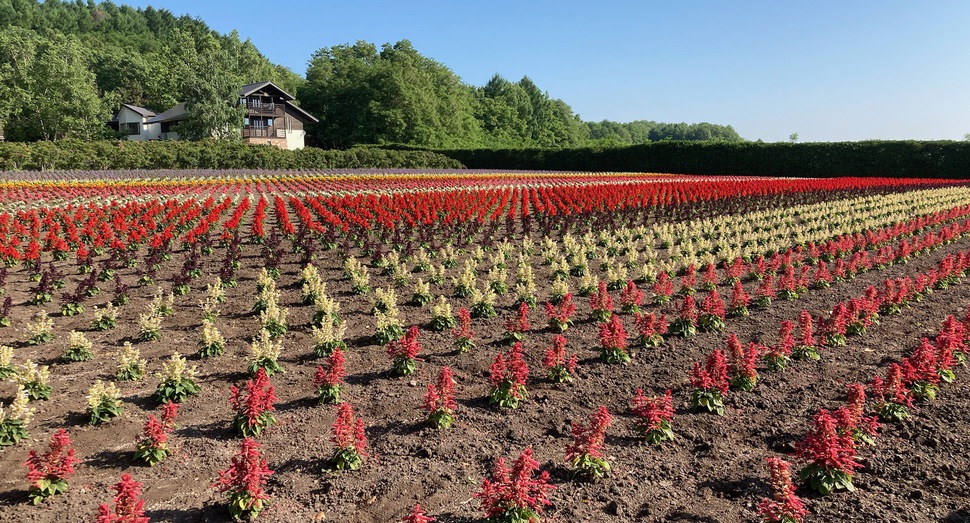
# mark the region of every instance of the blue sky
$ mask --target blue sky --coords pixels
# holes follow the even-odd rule
[[[747,140],[783,141],[796,132],[802,142],[877,139],[962,139],[970,126],[970,0],[909,1],[702,1],[696,0],[587,2],[534,0],[475,2],[451,1],[327,1],[114,0],[139,7],[150,6],[200,18],[219,33],[235,30],[250,40],[271,60],[304,75],[307,60],[318,49],[362,40],[380,44],[408,39],[420,53],[448,66],[468,84],[483,85],[495,72],[513,81],[527,74],[540,88],[568,103],[585,120],[707,122],[732,125]]]

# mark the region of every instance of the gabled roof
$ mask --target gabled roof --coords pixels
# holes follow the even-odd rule
[[[292,102],[296,98],[268,80],[244,85],[240,91],[240,96],[245,97],[262,90],[274,91],[278,96],[282,97],[287,108],[296,116],[300,119],[310,123],[318,123],[318,119]]]
[[[244,85],[240,91],[240,96],[243,97],[247,96],[259,90],[269,87],[283,97],[287,101],[296,99],[296,98],[271,82],[269,81],[263,81]]]
[[[180,121],[185,119],[186,115],[185,104],[183,102],[153,117],[146,121],[147,124]]]
[[[312,115],[298,106],[287,101],[285,103],[287,108],[297,113],[295,116],[300,117],[311,123],[316,123],[320,121]]]
[[[156,116],[156,113],[152,110],[140,107],[125,103],[121,106],[126,107],[144,117],[151,117]]]

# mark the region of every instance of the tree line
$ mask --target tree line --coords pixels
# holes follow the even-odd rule
[[[466,84],[448,67],[420,54],[407,40],[380,46],[365,42],[322,48],[311,56],[305,77],[267,60],[249,40],[242,40],[236,32],[221,36],[200,20],[149,7],[138,9],[106,1],[0,0],[0,123],[9,141],[107,138],[112,134],[105,124],[123,102],[160,112],[184,100],[189,118],[180,126],[180,135],[195,139],[221,134],[242,124],[243,113],[234,105],[240,85],[268,79],[295,96],[304,109],[318,117],[321,123],[308,127],[307,143],[327,148],[395,144],[432,148],[553,148],[632,145],[667,140],[739,142],[743,140],[730,125],[665,123],[642,120],[627,123],[583,121],[566,102],[552,98],[527,77],[513,83],[497,74],[481,87]]]

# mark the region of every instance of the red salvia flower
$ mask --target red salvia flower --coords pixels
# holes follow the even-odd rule
[[[758,511],[764,523],[801,523],[808,513],[801,499],[795,495],[795,489],[791,480],[790,464],[782,459],[769,456],[766,460],[769,470],[773,495],[772,499],[764,499],[759,503]]]
[[[690,382],[695,388],[705,390],[717,390],[723,395],[727,393],[729,389],[729,381],[727,365],[726,365],[724,352],[716,348],[708,357],[703,368],[696,361],[690,374]]]
[[[164,405],[162,406],[161,423],[165,431],[172,431],[174,428],[174,421],[178,412],[179,404],[169,401]]]
[[[657,276],[657,280],[654,282],[653,289],[657,303],[663,304],[669,301],[673,293],[673,284],[666,272],[662,272]]]
[[[454,399],[455,387],[456,384],[452,372],[449,367],[445,366],[441,370],[436,384],[429,384],[424,400],[423,408],[431,414],[439,410],[443,410],[450,413],[455,411],[457,404]]]
[[[840,435],[837,430],[837,423],[835,418],[828,410],[820,409],[813,417],[813,427],[806,435],[803,440],[795,444],[795,453],[798,458],[826,471],[841,472],[851,476],[854,470],[862,466],[856,461],[856,448],[854,440],[849,435]]]
[[[703,268],[702,285],[707,290],[713,290],[718,286],[719,278],[716,269],[713,263],[709,263]]]
[[[733,284],[739,282],[740,280],[748,269],[747,265],[741,257],[736,257],[729,266],[725,260],[725,265],[724,269],[727,277],[727,282]]]
[[[480,491],[473,496],[480,499],[486,518],[494,518],[500,520],[513,514],[519,518],[524,514],[528,521],[537,520],[544,508],[552,504],[547,497],[549,491],[555,489],[554,485],[549,484],[549,474],[545,470],[535,478],[534,474],[539,468],[539,464],[532,456],[532,449],[525,449],[513,463],[511,468],[507,466],[504,458],[499,457],[493,470],[491,477],[484,480]]]
[[[573,301],[571,293],[566,293],[558,305],[559,306],[555,306],[551,303],[547,302],[545,305],[546,314],[551,324],[558,329],[562,330],[570,324],[576,311],[576,307]]]
[[[530,330],[530,326],[528,318],[529,308],[528,304],[524,302],[521,302],[514,316],[508,319],[506,323],[506,333],[523,334]]]
[[[451,331],[455,345],[460,351],[464,352],[473,347],[474,345],[473,339],[474,333],[471,327],[471,321],[470,312],[467,308],[463,307],[458,311],[458,326]]]
[[[364,424],[363,420],[355,418],[353,407],[349,403],[343,402],[338,405],[338,413],[334,424],[332,427],[332,435],[330,441],[339,449],[354,449],[359,456],[367,456],[366,449],[367,440],[364,430]]]
[[[71,444],[70,437],[65,429],[59,429],[50,438],[48,451],[42,455],[38,455],[37,450],[29,450],[29,458],[22,464],[29,469],[26,477],[37,488],[44,490],[40,485],[41,480],[53,483],[62,480],[66,481],[74,472],[74,466],[82,461],[75,457],[75,451]]]
[[[802,310],[799,316],[799,332],[800,332],[797,344],[802,347],[815,347],[817,342],[816,341],[813,334],[813,322],[811,314],[806,310]]]
[[[662,424],[666,421],[668,428],[671,423],[674,415],[674,410],[672,404],[672,392],[668,389],[663,396],[655,397],[647,397],[643,395],[642,389],[638,388],[633,401],[632,413],[637,417],[637,429],[641,432],[646,433],[663,430]]]
[[[606,282],[600,280],[597,292],[591,295],[589,299],[590,307],[593,313],[594,318],[598,321],[607,321],[612,314],[614,307],[613,300],[607,289]]]
[[[266,414],[275,410],[273,403],[278,399],[275,395],[275,388],[269,381],[264,369],[260,368],[253,379],[248,380],[245,386],[245,397],[243,397],[243,390],[232,385],[229,403],[237,412],[237,416],[245,419],[245,425],[251,428],[266,422]]]
[[[903,373],[903,381],[908,385],[921,381],[929,383],[934,385],[939,383],[939,376],[936,369],[936,354],[935,347],[924,337],[921,343],[915,351],[908,357],[904,358],[901,366]]]
[[[600,343],[602,348],[607,349],[626,349],[628,345],[628,335],[621,320],[616,316],[612,316],[609,323],[601,324],[599,328]]]
[[[745,290],[741,282],[737,280],[734,284],[732,291],[731,308],[732,314],[739,315],[743,315],[750,303],[750,295]]]
[[[566,461],[572,461],[576,458],[585,455],[602,458],[605,441],[606,430],[613,420],[606,406],[600,406],[591,416],[589,426],[584,426],[575,422],[571,424],[573,439],[571,444],[567,446]]]
[[[701,307],[701,314],[713,316],[723,320],[725,316],[724,303],[716,289],[712,289],[706,296]]]
[[[107,504],[100,504],[99,509],[99,515],[95,523],[147,523],[151,520],[144,515],[144,500],[140,499],[142,492],[142,484],[134,480],[126,473],[122,475],[121,481],[113,486],[116,493],[114,498],[115,508],[113,512]]]
[[[770,274],[766,274],[764,278],[756,289],[755,294],[757,300],[760,305],[764,306],[768,305],[775,296],[775,288],[773,284],[773,276]]]
[[[336,349],[327,359],[324,365],[318,366],[313,380],[313,384],[318,387],[329,386],[337,386],[341,385],[346,374],[345,367],[345,357],[342,351]]]
[[[632,280],[628,280],[625,287],[620,294],[620,299],[621,309],[625,312],[632,313],[639,312],[639,308],[642,304],[643,298],[643,293]]]
[[[550,373],[556,372],[558,377],[560,375],[559,370],[565,371],[567,377],[574,374],[577,361],[577,355],[568,356],[565,348],[567,341],[565,337],[561,335],[557,335],[552,338],[552,347],[546,351],[543,361],[543,366],[551,371]]]
[[[421,507],[418,502],[409,514],[402,519],[402,523],[431,523],[437,519],[426,515],[425,511]]]
[[[692,324],[696,324],[697,316],[697,311],[695,302],[692,296],[686,296],[682,302],[679,311],[679,319],[688,322]]]
[[[230,496],[230,511],[236,517],[247,514],[254,514],[260,511],[269,497],[264,490],[268,477],[274,473],[269,467],[267,460],[263,459],[259,449],[260,445],[254,440],[246,437],[240,446],[239,452],[232,458],[230,467],[226,470],[219,472],[219,479],[211,486],[221,492],[228,492]]]
[[[681,278],[681,294],[690,295],[695,291],[696,285],[696,266],[693,264],[688,265],[684,274]]]

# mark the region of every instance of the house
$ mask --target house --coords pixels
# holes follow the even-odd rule
[[[149,109],[129,104],[123,104],[118,112],[109,123],[112,128],[125,135],[128,140],[137,141],[154,140],[159,139],[158,132],[158,126],[149,125],[148,120],[157,114]]]
[[[305,125],[318,122],[316,118],[294,103],[294,97],[271,82],[265,81],[243,86],[240,90],[238,104],[246,109],[241,135],[244,143],[272,145],[284,149],[302,149],[305,145]],[[185,104],[181,103],[157,115],[151,110],[124,103],[110,123],[111,127],[124,134],[128,140],[179,140],[177,128],[179,123],[186,118]]]
[[[268,144],[287,149],[300,149],[304,147],[305,125],[318,122],[316,118],[293,103],[294,97],[269,81],[264,81],[243,86],[241,90],[239,104],[247,110],[242,130],[242,138],[245,143],[260,144]]]

